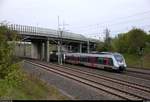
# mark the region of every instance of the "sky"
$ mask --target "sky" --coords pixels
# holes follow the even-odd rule
[[[6,21],[10,24],[16,24],[34,26],[53,29],[58,29],[58,15],[59,17],[59,27],[62,28],[64,27],[64,31],[68,31],[71,32],[85,35],[87,37],[99,39],[103,39],[104,35],[104,31],[107,27],[108,28],[110,32],[110,36],[113,37],[117,35],[119,33],[126,32],[135,27],[141,28],[145,30],[146,31],[150,31],[150,0],[0,0],[0,22],[5,21]]]

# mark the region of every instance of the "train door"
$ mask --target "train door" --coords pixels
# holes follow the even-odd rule
[[[99,57],[98,60],[98,68],[104,68],[104,58],[103,57]]]
[[[74,60],[76,60],[75,56],[72,56],[72,62],[74,65],[76,61]]]
[[[88,57],[86,56],[82,56],[84,57],[80,57],[81,59],[81,63],[80,61],[81,64],[86,66],[88,63]]]
[[[90,66],[94,68],[95,66],[96,68],[96,57],[89,57],[89,60]]]
[[[104,65],[109,65],[109,59],[108,58],[104,58]]]
[[[75,64],[79,64],[79,57],[77,55],[75,58]]]
[[[104,58],[104,66],[105,64],[104,69],[109,69],[107,70],[111,69],[109,62],[109,58]]]
[[[78,56],[77,59],[78,62],[76,63],[80,64],[80,56]]]

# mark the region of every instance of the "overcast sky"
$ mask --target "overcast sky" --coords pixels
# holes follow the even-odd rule
[[[69,24],[65,26],[65,30],[67,30],[71,32],[82,34],[88,37],[96,38],[103,37],[103,33],[105,28],[107,27],[110,31],[111,36],[114,36],[121,32],[125,32],[129,30],[133,27],[140,27],[147,31],[150,30],[150,0],[0,0],[0,22],[6,19],[9,23],[25,25],[36,26],[54,29],[58,29],[58,15],[60,19],[60,24],[64,24],[62,23]]]

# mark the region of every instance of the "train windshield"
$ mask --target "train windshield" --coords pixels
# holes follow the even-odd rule
[[[123,60],[123,56],[119,55],[120,54],[116,54],[114,55],[115,59],[119,62],[122,62]]]

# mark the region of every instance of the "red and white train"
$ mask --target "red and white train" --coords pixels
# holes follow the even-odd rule
[[[81,65],[88,66],[95,68],[98,68],[111,69],[115,70],[119,72],[124,72],[122,71],[126,70],[127,65],[126,64],[124,57],[119,53],[104,52],[100,52],[98,53],[66,53],[62,56],[65,56],[63,57],[63,61],[66,63],[77,64]]]

